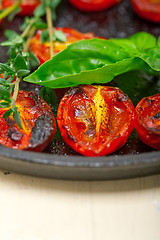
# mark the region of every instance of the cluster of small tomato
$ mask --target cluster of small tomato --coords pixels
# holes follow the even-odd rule
[[[135,127],[141,140],[148,145],[160,151],[160,94],[145,98],[139,103],[135,109],[130,99],[118,88],[103,86],[84,85],[79,87],[75,87],[65,94],[59,105],[57,115],[57,122],[62,136],[68,145],[72,147],[76,151],[86,156],[103,156],[114,152],[120,148],[125,144],[133,129]],[[49,106],[43,99],[32,92],[19,91],[16,105],[17,105],[21,118],[23,129],[19,129],[12,116],[4,120],[3,116],[5,109],[0,109],[0,137],[1,135],[0,143],[8,147],[16,149],[22,149],[38,151],[42,151],[49,143],[53,137],[56,131],[56,122],[53,114]],[[67,42],[55,42],[55,53],[61,51],[70,43],[83,39],[89,39],[95,36],[91,33],[83,34],[71,28],[59,28],[66,34]],[[30,42],[30,48],[40,60],[41,64],[49,59],[49,45],[40,41],[40,32],[39,30]]]
[[[150,21],[157,22],[159,22],[160,24],[160,1],[158,0],[131,0],[131,4],[135,12],[141,17]],[[115,5],[121,2],[121,0],[84,0],[69,0],[74,6],[83,11],[98,11],[106,9]]]
[[[84,85],[72,89],[64,95],[59,105],[57,115],[57,122],[62,136],[67,144],[76,151],[86,156],[103,156],[114,152],[120,148],[125,144],[133,129],[135,127],[140,139],[146,144],[160,151],[160,93],[153,96],[147,97],[141,100],[135,109],[129,97],[119,89],[114,87],[102,86]],[[19,91],[18,97],[16,102],[20,115],[23,129],[20,129],[11,115],[4,120],[3,115],[7,109],[0,109],[0,143],[5,146],[16,149],[21,149],[37,151],[42,151],[49,143],[52,139],[56,131],[56,123],[55,118],[48,104],[40,97],[33,92]]]
[[[156,22],[160,22],[160,1],[158,0],[131,0],[131,3],[134,10],[139,16],[150,21]],[[77,8],[83,11],[99,11],[110,8],[111,7],[121,2],[121,0],[84,0],[69,0],[69,2],[75,6]],[[18,14],[24,16],[28,15],[28,16],[32,15],[36,7],[40,4],[41,0],[23,0],[21,3],[21,12]],[[13,0],[2,0],[1,6],[2,10],[12,5],[15,1]]]
[[[125,144],[133,129],[135,127],[141,140],[148,145],[160,151],[160,94],[142,99],[135,108],[127,95],[123,93],[120,89],[106,86],[101,86],[83,85],[85,86],[76,87],[67,92],[59,104],[57,115],[57,121],[61,134],[66,142],[70,146],[76,151],[87,156],[103,156],[114,152],[120,148]],[[16,103],[19,111],[22,124],[22,129],[19,128],[11,115],[4,120],[3,115],[8,110],[4,108],[0,109],[0,143],[5,146],[16,149],[21,149],[37,151],[42,151],[49,143],[52,139],[56,131],[56,123],[55,118],[48,104],[40,97],[33,92],[19,91]],[[72,43],[81,39],[89,39],[95,36],[92,33],[82,34],[70,28],[61,28],[67,38],[67,42],[63,43],[55,43],[55,54],[64,49],[67,45]],[[41,43],[40,38],[40,30],[30,42],[30,50],[34,52],[40,60],[41,64],[49,59],[49,50],[50,46],[45,43]],[[69,0],[72,2],[82,2],[80,1],[75,1]],[[117,1],[109,1],[112,3]],[[40,1],[34,1],[38,3]]]

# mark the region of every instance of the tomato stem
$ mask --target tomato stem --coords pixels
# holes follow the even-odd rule
[[[48,28],[50,43],[50,56],[52,59],[53,55],[54,49],[52,37],[53,35],[53,28],[52,17],[51,8],[48,6],[46,6],[46,15]]]
[[[14,10],[20,6],[22,0],[18,0],[16,3],[2,11],[0,14],[0,20],[4,19],[4,18],[14,11]]]

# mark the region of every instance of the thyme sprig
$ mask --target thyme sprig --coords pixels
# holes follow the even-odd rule
[[[27,29],[20,35],[16,33],[17,32],[11,30],[7,30],[5,31],[5,35],[8,39],[8,40],[0,44],[3,46],[7,46],[9,49],[9,59],[7,63],[0,63],[0,72],[1,76],[0,81],[0,92],[1,90],[0,99],[0,107],[3,108],[7,108],[8,110],[4,113],[3,117],[5,118],[13,114],[13,117],[20,128],[22,128],[18,109],[16,105],[16,100],[18,95],[19,87],[21,81],[23,77],[28,75],[30,73],[31,69],[36,67],[39,65],[39,61],[37,57],[33,54],[33,52],[28,51],[28,40],[30,39],[31,35],[31,29],[34,29],[35,27],[34,23],[36,22],[35,20],[31,19]]]
[[[36,30],[40,29],[44,29],[48,28],[47,33],[50,39],[51,53],[51,58],[53,55],[53,39],[63,39],[65,42],[65,37],[61,31],[57,31],[53,28],[52,19],[55,19],[55,8],[57,7],[61,0],[42,0],[41,5],[36,9],[33,17],[31,18],[26,17],[21,29],[23,31],[20,35],[14,31],[10,30],[5,30],[5,35],[8,40],[4,41],[0,46],[7,46],[9,49],[9,59],[7,63],[0,63],[0,108],[7,108],[7,110],[2,117],[6,118],[12,115],[15,121],[21,129],[22,127],[20,118],[20,114],[16,105],[16,100],[18,95],[19,87],[21,80],[30,73],[31,69],[37,67],[39,64],[39,60],[34,54],[34,53],[29,51],[29,47],[30,41],[34,34]],[[0,19],[2,19],[19,7],[22,0],[18,0],[15,4],[8,8],[4,10],[0,13]],[[47,18],[47,24],[40,18],[45,14]]]

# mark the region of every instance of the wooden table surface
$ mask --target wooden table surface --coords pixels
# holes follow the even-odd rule
[[[33,177],[20,175],[12,173],[8,174],[4,171],[0,171],[0,239],[7,240],[104,240],[160,240],[160,175],[127,180],[114,181],[92,182],[64,181],[58,180],[37,178]]]

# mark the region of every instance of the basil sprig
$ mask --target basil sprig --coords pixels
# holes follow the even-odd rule
[[[160,40],[156,41],[155,37],[148,33],[142,32],[133,35],[127,38],[121,39],[112,39],[108,40],[95,38],[96,39],[82,40],[70,45],[64,50],[56,55],[50,60],[39,67],[35,72],[24,78],[24,81],[34,83],[51,88],[62,88],[76,86],[80,84],[89,84],[98,83],[98,84],[110,82],[114,77],[123,73],[133,70],[142,70],[148,73],[155,74],[160,70]]]

